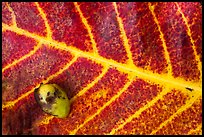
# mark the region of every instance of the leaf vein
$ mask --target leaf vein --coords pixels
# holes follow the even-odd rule
[[[94,52],[94,54],[98,54],[97,44],[96,43],[94,39],[94,35],[92,33],[92,29],[90,25],[88,23],[87,19],[84,17],[79,5],[78,4],[77,2],[74,2],[74,4],[78,13],[79,13],[80,17],[88,32],[92,45]]]
[[[108,106],[119,97],[120,97],[121,94],[125,91],[126,91],[127,88],[132,84],[133,80],[133,78],[131,78],[124,86],[119,92],[115,95],[107,102],[101,107],[97,110],[97,112],[92,115],[85,120],[84,123],[83,123],[69,133],[70,134],[76,134],[77,131],[81,128],[88,122],[93,119],[96,115],[100,114],[102,110],[103,110]]]
[[[196,50],[194,38],[193,40],[192,35],[190,27],[186,18],[179,5],[177,4],[179,3],[175,3],[178,9],[178,11],[182,16],[182,18],[187,28],[187,33],[190,38],[190,40],[192,44],[192,48],[194,52],[195,59],[197,63],[198,70],[200,71],[200,81],[202,81],[202,64],[199,58],[198,54]]]
[[[4,73],[4,71],[12,67],[13,67],[22,61],[26,59],[36,53],[36,52],[41,46],[41,42],[40,42],[34,47],[33,51],[32,49],[31,51],[20,58],[15,60],[7,65],[3,68],[2,69],[2,73]]]
[[[44,21],[47,33],[47,38],[52,39],[52,32],[49,24],[48,23],[48,19],[47,21],[46,15],[43,10],[38,3],[39,2],[35,2],[35,4],[41,16]]]
[[[154,73],[148,70],[146,70],[136,67],[130,66],[126,64],[119,63],[113,60],[104,58],[104,57],[95,55],[92,53],[82,51],[72,46],[68,46],[64,43],[61,43],[53,40],[47,39],[44,37],[39,36],[34,33],[31,33],[25,30],[11,26],[5,25],[7,24],[2,23],[3,28],[7,29],[8,30],[16,32],[18,34],[25,35],[28,37],[30,37],[39,41],[41,41],[49,46],[54,47],[54,48],[63,50],[68,51],[75,55],[77,54],[81,57],[84,57],[92,60],[100,64],[107,65],[115,67],[119,70],[126,73],[130,74],[130,73],[140,78],[149,80],[153,82],[158,83],[162,85],[170,85],[182,90],[186,87],[188,87],[196,90],[193,91],[198,93],[202,95],[202,85],[201,81],[197,82],[190,82],[185,80],[181,78],[177,78],[169,77],[168,75],[164,74],[160,74]],[[188,93],[190,92],[185,92]]]
[[[118,126],[118,127],[112,129],[110,133],[107,133],[111,135],[115,134],[115,132],[119,130],[120,129],[121,129],[128,123],[132,121],[132,119],[133,119],[140,116],[142,112],[154,105],[158,100],[162,99],[164,95],[165,95],[171,91],[169,87],[166,87],[162,92],[149,102],[144,106],[142,107],[138,110],[132,115],[127,118],[124,122],[119,125]]]
[[[46,83],[51,80],[55,77],[59,75],[65,71],[67,69],[78,59],[78,56],[75,56],[71,61],[64,66],[64,67],[54,74],[50,76],[45,80],[44,80],[41,82],[35,87],[31,90],[23,94],[19,97],[16,99],[12,101],[5,102],[2,106],[2,111],[6,108],[10,108],[14,107],[16,103],[30,95],[30,94],[34,92],[34,89],[40,86],[40,83]]]
[[[149,4],[148,2],[149,10],[150,10],[156,24],[158,28],[158,30],[160,34],[160,38],[162,42],[162,44],[164,51],[164,55],[167,62],[167,66],[168,74],[169,76],[173,77],[172,72],[172,67],[169,54],[167,49],[166,42],[165,41],[163,31],[162,33],[161,28],[158,20],[154,11],[154,6],[151,6],[150,2]]]
[[[119,14],[120,14],[118,10],[116,2],[113,2],[113,5],[116,13],[116,17],[119,25],[119,28],[121,33],[121,37],[123,41],[125,49],[126,49],[127,57],[128,55],[128,60],[127,64],[131,65],[129,66],[134,66],[133,59],[132,58],[132,54],[130,48],[129,41],[127,37],[126,32],[125,32],[122,20]]]
[[[13,26],[17,26],[15,13],[14,12],[12,8],[11,7],[7,1],[6,4],[8,8],[11,13],[12,19],[12,24]]]
[[[181,106],[177,111],[166,120],[162,123],[160,125],[156,130],[152,131],[151,135],[152,134],[154,134],[165,126],[173,120],[176,116],[180,114],[184,111],[191,107],[196,100],[200,97],[202,97],[198,94],[196,94],[196,95],[188,100],[185,105]]]
[[[95,80],[90,83],[84,88],[80,91],[79,92],[79,93],[70,99],[70,103],[73,103],[78,97],[83,95],[84,94],[92,87],[107,73],[108,69],[107,65],[106,67],[105,65],[104,69],[103,69],[101,74],[96,78],[95,79]],[[39,123],[38,126],[45,124],[50,124],[48,123],[52,121],[50,120],[54,118],[55,117],[49,118],[51,116],[49,116],[47,117],[46,118],[42,120],[43,121]],[[49,121],[46,120],[49,119]]]

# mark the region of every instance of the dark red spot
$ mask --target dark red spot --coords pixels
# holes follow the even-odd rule
[[[50,92],[48,92],[47,95],[48,97],[50,94]]]

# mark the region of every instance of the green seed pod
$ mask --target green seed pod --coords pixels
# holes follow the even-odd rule
[[[67,117],[70,111],[70,102],[65,91],[58,86],[59,85],[54,84],[41,84],[39,88],[35,89],[34,94],[35,98],[37,102],[40,106],[43,111],[47,113],[55,116],[60,118],[64,118]]]

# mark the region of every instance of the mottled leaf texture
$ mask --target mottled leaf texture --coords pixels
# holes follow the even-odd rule
[[[202,44],[202,6],[200,2],[188,2],[184,3],[180,2],[156,2],[152,3],[144,2],[85,2],[25,2],[2,2],[2,9],[2,98],[2,130],[3,134],[143,134],[147,135],[152,134],[188,134],[202,134]],[[71,102],[71,110],[69,116],[63,119],[52,116],[42,111],[34,98],[34,89],[39,87],[40,83],[55,83],[62,87],[66,92]]]

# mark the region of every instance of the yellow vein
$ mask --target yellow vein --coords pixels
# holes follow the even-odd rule
[[[38,84],[36,87],[29,91],[23,94],[19,97],[16,99],[12,101],[5,102],[2,106],[2,110],[4,110],[6,108],[10,108],[14,107],[15,104],[19,101],[23,99],[29,95],[33,92],[35,88],[39,87],[40,84]],[[75,56],[71,61],[64,66],[64,67],[54,74],[50,76],[45,80],[44,80],[41,82],[40,83],[46,83],[55,77],[59,75],[65,71],[65,70],[69,68],[69,66],[70,66],[77,60],[78,56]]]
[[[149,8],[153,16],[154,20],[157,25],[158,29],[160,33],[160,38],[162,42],[163,50],[164,48],[164,54],[168,65],[167,68],[169,77],[170,76],[172,76],[172,67],[169,55],[166,44],[164,37],[164,35],[162,31],[161,32],[161,28],[158,20],[154,11],[154,9],[155,7],[149,3],[148,4]]]
[[[2,104],[2,111],[6,108],[11,108],[19,101],[31,94],[34,90],[34,89],[31,90],[25,93],[18,98],[12,101],[4,102],[6,103]]]
[[[76,98],[82,95],[97,83],[98,83],[99,80],[107,73],[108,69],[107,65],[106,67],[105,65],[104,69],[103,69],[101,74],[90,83],[84,88],[80,91],[79,91],[77,95],[76,95],[72,98],[71,98],[70,102],[72,103]]]
[[[50,39],[52,39],[52,32],[50,27],[48,23],[48,21],[46,17],[46,15],[43,10],[38,3],[39,2],[35,2],[35,4],[41,16],[44,21],[47,33],[47,37]]]
[[[202,135],[202,124],[199,124],[196,129],[191,129],[188,133],[188,135],[193,134],[195,134],[195,132],[199,132],[201,130],[200,134],[201,133]]]
[[[56,77],[62,73],[70,67],[73,63],[77,61],[78,57],[79,56],[76,56],[69,62],[61,69],[56,73],[52,75],[47,79],[43,82],[46,83],[52,79]]]
[[[127,63],[128,65],[133,66],[134,66],[133,59],[132,58],[132,54],[130,48],[130,46],[128,42],[128,37],[127,39],[126,33],[124,29],[123,23],[118,11],[116,2],[113,2],[113,5],[116,13],[116,17],[119,25],[120,33],[121,31],[121,36],[123,40],[124,44],[127,54],[127,55],[129,59]]]
[[[51,116],[50,115],[46,116],[42,121],[36,123],[35,126],[35,127],[38,126],[49,124],[50,122],[54,117],[55,116]]]
[[[133,80],[133,78],[131,78],[130,81],[128,81],[120,91],[115,95],[107,102],[100,108],[98,109],[96,113],[95,113],[84,121],[84,123],[80,125],[69,133],[70,134],[76,134],[77,131],[81,128],[88,122],[93,119],[96,115],[100,114],[102,110],[103,110],[118,98],[122,93],[126,91],[128,87],[132,84]]]
[[[6,29],[2,27],[2,32],[5,32],[6,30]]]
[[[117,132],[118,130],[123,128],[126,124],[130,122],[135,118],[140,116],[142,112],[146,110],[155,104],[158,100],[163,99],[163,96],[167,94],[168,92],[172,92],[171,91],[169,87],[165,87],[167,88],[163,89],[163,91],[153,99],[144,106],[142,107],[132,115],[128,117],[125,121],[116,128],[113,128],[109,134],[111,135],[115,134],[116,130]]]
[[[80,96],[82,96],[85,92],[86,94],[86,90],[87,91],[97,83],[98,83],[99,80],[107,73],[108,69],[107,65],[106,67],[105,65],[104,69],[103,69],[101,74],[90,83],[84,88],[80,91],[79,91],[77,95],[76,95],[70,99],[70,102],[71,104],[74,100]],[[38,126],[45,124],[49,124],[49,123],[53,117],[48,116],[48,117],[45,118],[45,121],[43,118],[42,122],[39,123]]]
[[[154,134],[169,123],[170,122],[178,115],[182,113],[184,111],[191,107],[196,100],[200,97],[201,97],[200,94],[195,94],[195,96],[189,99],[186,103],[186,104],[181,107],[172,115],[166,120],[161,124],[160,125],[156,130],[152,131],[151,135],[152,134]]]
[[[192,43],[192,47],[194,52],[195,58],[198,64],[197,65],[198,68],[200,72],[200,79],[202,82],[202,65],[199,58],[197,51],[196,52],[195,41],[193,39],[191,33],[192,35],[190,27],[187,20],[185,16],[181,10],[181,9],[178,4],[179,3],[175,3],[178,8],[178,12],[182,15],[183,20],[187,28],[187,34],[189,35],[191,43]]]
[[[13,10],[10,6],[8,2],[6,2],[6,4],[8,8],[11,13],[12,19],[12,24],[13,26],[17,26],[16,22],[16,18],[15,14]]]
[[[93,48],[95,54],[98,54],[97,46],[95,40],[94,41],[94,36],[93,36],[91,27],[89,25],[87,20],[83,15],[82,11],[80,10],[80,6],[76,3],[78,2],[74,2],[74,4],[78,13],[79,13],[81,19],[87,30],[90,37],[90,38]]]
[[[71,52],[73,54],[79,54],[79,56],[91,59],[98,63],[105,65],[109,65],[115,67],[119,70],[126,73],[134,73],[139,78],[152,80],[150,81],[164,85],[170,85],[182,90],[186,88],[187,87],[194,89],[193,92],[195,92],[202,95],[202,85],[201,80],[199,83],[190,81],[191,82],[183,80],[185,79],[179,78],[174,78],[164,74],[160,74],[154,73],[148,70],[146,70],[136,67],[129,66],[125,64],[119,63],[113,60],[104,58],[104,57],[99,56],[92,53],[82,51],[74,47],[70,46],[68,46],[64,43],[62,43],[42,37],[38,35],[34,34],[22,29],[15,27],[9,26],[4,23],[2,23],[3,28],[17,33],[18,34],[33,38],[39,41],[41,41],[45,44],[48,44],[48,46],[53,46],[54,48],[63,50]],[[185,92],[188,93],[190,92]]]
[[[15,66],[16,65],[23,60],[26,59],[36,53],[36,51],[40,48],[41,44],[41,43],[40,41],[37,45],[37,47],[36,45],[32,51],[31,49],[31,51],[20,58],[15,60],[14,61],[3,68],[2,69],[2,73],[9,68]]]

